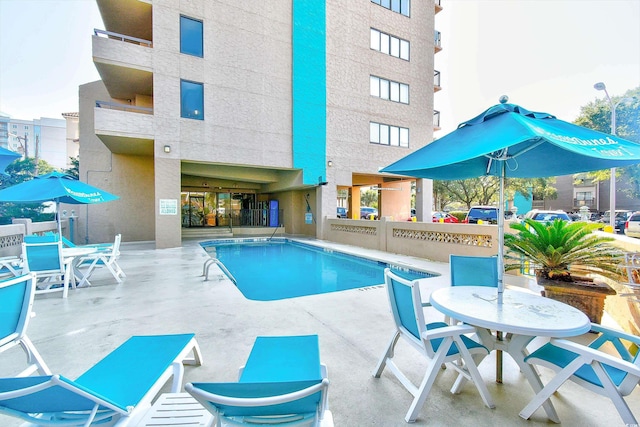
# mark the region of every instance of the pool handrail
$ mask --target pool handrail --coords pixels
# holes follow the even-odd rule
[[[202,276],[205,277],[204,281],[208,281],[209,269],[211,265],[216,264],[231,281],[237,286],[237,281],[234,276],[230,273],[224,264],[215,257],[211,257],[206,260],[203,266],[203,272]]]

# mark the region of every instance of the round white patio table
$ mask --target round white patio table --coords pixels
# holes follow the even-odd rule
[[[457,286],[438,289],[432,293],[430,299],[431,305],[439,311],[452,318],[475,326],[481,341],[488,349],[505,351],[515,360],[536,394],[542,389],[543,385],[534,368],[523,360],[528,354],[526,347],[531,340],[537,336],[550,337],[568,337],[580,335],[589,332],[591,325],[587,316],[577,309],[561,302],[527,292],[505,289],[503,296],[503,305],[497,305],[497,288],[478,286]],[[551,402],[547,399],[544,408],[549,418],[555,422],[561,422]],[[500,331],[495,337],[491,331]],[[506,337],[502,340],[502,333],[507,333]]]
[[[78,246],[74,247],[62,247],[62,256],[64,259],[68,270],[65,274],[70,274],[73,268],[73,277],[81,279],[77,286],[77,287],[90,286],[90,282],[88,280],[77,267],[80,258],[98,251],[97,247],[87,246]],[[74,278],[73,283],[74,289],[76,286],[75,279]]]

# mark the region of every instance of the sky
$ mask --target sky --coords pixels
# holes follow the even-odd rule
[[[597,82],[603,81],[612,97],[623,95],[625,91],[640,86],[640,0],[441,0],[444,10],[435,16],[435,26],[442,34],[443,50],[435,55],[435,68],[441,72],[441,91],[435,94],[434,109],[441,111],[441,131],[434,133],[436,138],[454,130],[458,124],[475,116],[496,103],[501,95],[507,95],[511,102],[532,110],[546,112],[571,122],[580,114],[580,107],[605,95],[592,87]],[[78,86],[100,78],[92,62],[91,37],[94,28],[104,28],[95,0],[0,0],[0,111],[14,118],[30,120],[42,117],[62,118],[61,113],[78,111]]]

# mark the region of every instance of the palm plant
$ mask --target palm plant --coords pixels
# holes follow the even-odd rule
[[[527,218],[523,224],[512,224],[511,228],[519,232],[515,234],[506,234],[504,242],[509,251],[506,256],[505,269],[510,270],[520,268],[522,257],[530,262],[536,270],[536,275],[541,278],[569,282],[575,281],[575,276],[585,276],[591,274],[596,274],[616,280],[621,278],[620,265],[622,252],[609,243],[615,239],[592,233],[602,225],[582,222],[572,223],[556,219],[553,223],[542,223]]]

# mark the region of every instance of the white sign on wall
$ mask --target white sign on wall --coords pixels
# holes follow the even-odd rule
[[[159,215],[178,215],[178,206],[177,199],[159,199]]]

